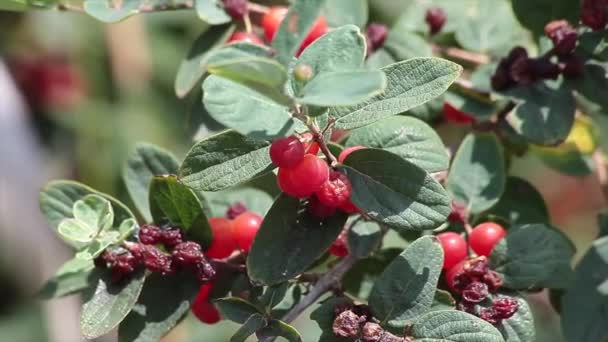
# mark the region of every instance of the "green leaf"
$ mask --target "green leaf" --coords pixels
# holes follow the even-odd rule
[[[501,324],[497,326],[498,329],[502,334],[506,342],[536,342],[535,331],[534,318],[526,300],[521,296],[508,293],[510,297],[517,299],[519,306],[515,314],[511,317],[509,319],[503,320]]]
[[[567,136],[573,125],[576,107],[574,99],[569,88],[564,85],[558,85],[547,82],[538,82],[531,86],[515,88],[507,93],[509,94],[517,104],[514,110],[507,115],[506,122],[520,135],[530,143],[542,145],[554,145],[563,141]]]
[[[302,90],[301,95],[296,98],[298,102],[310,105],[329,107],[354,105],[364,101],[383,92],[386,86],[386,78],[383,72],[379,71],[345,71],[341,72],[329,72],[321,74],[310,81],[306,85]]]
[[[232,130],[228,130],[212,136],[199,142],[189,151],[180,167],[179,178],[182,183],[198,191],[218,191],[244,182],[269,171],[273,169],[269,154],[270,143],[246,137]]]
[[[195,0],[195,6],[196,12],[199,18],[211,25],[218,25],[228,23],[231,21],[231,17],[227,14],[223,8],[222,1],[220,0]]]
[[[98,231],[108,230],[111,226],[114,220],[114,213],[110,202],[99,195],[90,194],[74,203],[73,210],[74,219],[77,220],[86,225],[94,228]]]
[[[344,25],[351,24],[355,25],[361,28],[364,28],[368,21],[369,10],[367,0],[327,0],[322,10],[323,15],[330,27],[340,27]]]
[[[608,327],[605,323],[608,319],[608,295],[605,291],[606,281],[608,277],[608,236],[604,236],[595,241],[576,267],[575,278],[571,286],[562,298],[561,324],[564,334],[568,341],[592,342],[605,340],[608,336]],[[600,220],[601,229],[604,235],[608,228],[608,222],[605,215]]]
[[[580,1],[563,1],[541,0],[512,0],[513,9],[518,20],[526,27],[532,31],[536,35],[541,37],[544,33],[544,28],[547,23],[553,20],[567,20],[572,23],[578,22],[580,5]]]
[[[261,314],[254,314],[248,318],[246,322],[240,327],[230,339],[230,342],[245,342],[248,337],[254,334],[259,330],[264,327],[267,323],[266,318]]]
[[[284,65],[288,65],[291,60],[315,22],[326,0],[308,0],[306,1],[297,1],[290,7],[288,12],[275,35],[272,42],[272,46],[277,52],[277,60]]]
[[[435,292],[433,299],[433,302],[431,306],[430,311],[438,311],[455,309],[456,305],[456,301],[453,297],[448,291],[437,289]]]
[[[582,76],[568,81],[568,84],[575,90],[577,94],[582,96],[587,100],[599,107],[599,111],[608,112],[608,99],[605,95],[608,91],[608,77],[605,75],[608,74],[608,66],[592,63],[586,63],[584,67]]]
[[[375,317],[392,327],[403,327],[414,318],[426,312],[430,309],[443,263],[443,251],[437,240],[433,237],[422,237],[411,244],[396,258],[390,264],[376,281],[369,298],[369,304]]]
[[[471,213],[476,214],[488,209],[498,202],[504,191],[506,179],[506,171],[504,161],[504,154],[502,146],[495,135],[490,133],[481,133],[475,134],[471,133],[464,139],[454,157],[448,178],[446,188],[453,196],[455,201],[466,206]]]
[[[139,0],[126,0],[118,4],[104,0],[84,0],[84,9],[86,13],[98,20],[108,23],[118,22],[138,13],[140,9],[141,4]]]
[[[445,92],[451,83],[458,78],[462,70],[460,66],[452,62],[437,58],[416,58],[390,65],[381,69],[386,75],[388,81],[386,89],[383,93],[359,105],[332,109],[329,115],[337,119],[336,128],[345,129],[351,129],[364,126],[386,117],[402,113],[415,107],[421,105]]]
[[[237,297],[230,297],[226,298],[222,298],[214,301],[217,307],[222,314],[222,316],[234,322],[242,324],[246,322],[250,316],[259,313],[264,313],[257,308],[257,307],[241,298]]]
[[[50,278],[41,290],[40,289],[39,296],[43,299],[47,299],[63,297],[79,292],[97,283],[97,274],[93,260],[85,259],[73,258],[64,263],[54,276]]]
[[[347,292],[353,296],[362,300],[367,300],[377,279],[387,266],[402,252],[402,248],[388,248],[378,251],[368,258],[362,259],[355,264],[345,275],[342,282]]]
[[[415,230],[419,231],[436,228],[447,219],[450,212],[450,199],[441,185],[422,169],[390,152],[374,149],[364,149],[352,152],[339,169],[347,175],[352,184],[351,200],[357,207],[361,209],[372,219],[395,229]]]
[[[97,234],[99,228],[89,226],[83,222],[76,219],[65,219],[59,224],[58,229],[58,233],[61,238],[69,244],[80,244],[85,245],[93,240]]]
[[[0,10],[11,11],[26,11],[28,8],[27,0],[7,0],[6,2],[0,3]]]
[[[279,103],[257,91],[230,80],[215,76],[209,76],[203,84],[204,95],[203,100],[206,109],[213,118],[225,126],[232,128],[244,135],[259,139],[272,139],[292,134],[296,128],[301,128],[292,117],[287,107]]]
[[[229,208],[235,203],[239,202],[245,205],[248,211],[254,212],[262,216],[264,216],[273,203],[274,199],[269,193],[253,187],[245,185],[246,186],[239,186],[216,192],[208,192],[204,194],[208,200],[213,216],[224,216]],[[274,176],[273,172],[268,174]]]
[[[380,48],[375,51],[366,59],[365,66],[369,69],[373,70],[380,69],[392,64],[396,63],[397,61],[393,56],[393,55],[383,48]]]
[[[84,337],[92,339],[104,335],[114,329],[127,315],[135,305],[143,286],[145,277],[145,272],[141,271],[132,275],[131,279],[118,283],[113,283],[109,273],[103,276],[99,281],[94,291],[85,302],[82,308],[80,323],[82,333]]]
[[[395,60],[405,60],[418,57],[432,57],[432,52],[429,42],[417,34],[409,31],[401,30],[398,28],[392,28],[383,47],[393,58]]]
[[[453,87],[455,91],[448,91],[445,95],[445,101],[458,110],[467,114],[477,121],[490,121],[494,116],[497,111],[497,105],[491,102],[490,100],[477,95],[471,95],[466,90]]]
[[[237,82],[246,84],[249,83],[259,84],[275,88],[279,88],[286,82],[286,71],[284,67],[274,60],[268,58],[252,56],[238,59],[212,61],[208,65],[208,73],[230,79]]]
[[[211,230],[206,216],[202,209],[202,205],[197,196],[192,190],[178,180],[176,176],[162,176],[153,178],[150,184],[150,209],[155,223],[160,223],[168,221],[174,225],[178,226],[186,233],[192,237],[198,242],[206,246],[210,245],[211,239]]]
[[[501,240],[494,248],[490,257],[490,262],[494,270],[503,276],[504,286],[513,289],[526,289],[542,287],[555,288],[563,288],[567,287],[572,277],[572,271],[570,263],[575,251],[571,242],[564,234],[549,225],[537,223],[539,224],[529,224],[512,228],[508,232],[507,237]]]
[[[283,194],[275,202],[266,216],[256,236],[247,260],[247,270],[250,277],[253,281],[268,285],[278,284],[290,279],[304,271],[310,266],[325,252],[341,232],[346,221],[346,215],[337,214],[323,220],[309,215],[305,208],[305,204],[296,199]]]
[[[234,27],[230,25],[212,26],[200,35],[194,43],[184,60],[181,63],[177,72],[174,87],[176,93],[179,98],[185,97],[197,84],[206,72],[206,63],[211,56],[210,52],[217,47],[223,44],[232,33],[234,31]]]
[[[434,311],[418,317],[413,324],[411,332],[415,342],[504,342],[502,335],[496,328],[489,323],[465,312],[453,310],[448,310],[444,311]]]
[[[345,340],[334,335],[332,331],[332,326],[335,316],[335,307],[339,305],[352,304],[352,301],[346,297],[331,297],[319,305],[310,315],[310,319],[315,321],[318,325],[321,331],[319,342],[342,342]]]
[[[508,219],[511,224],[517,224],[543,222],[549,222],[549,213],[542,196],[532,184],[525,180],[517,177],[509,176],[506,181],[505,190],[500,200],[489,211],[491,214]]]
[[[268,326],[260,331],[262,337],[272,337],[279,336],[285,338],[289,342],[302,342],[302,339],[299,333],[295,328],[288,324],[284,322],[279,320],[274,319],[269,322]]]
[[[608,61],[608,30],[602,30],[598,31],[588,31],[583,33],[579,35],[579,43],[577,49],[587,54],[592,56],[596,59],[602,61]]]
[[[114,219],[113,226],[119,226],[125,219],[135,218],[130,211],[124,204],[106,194],[100,193],[82,184],[76,182],[60,180],[61,181],[53,181],[47,184],[40,194],[39,200],[42,213],[44,214],[51,227],[56,231],[60,223],[65,219],[73,218],[73,205],[79,200],[89,195],[93,194],[98,195],[110,201],[114,212]],[[79,243],[68,243],[71,247],[79,248],[83,246]]]
[[[189,275],[182,275],[167,277],[152,273],[147,279],[136,305],[120,325],[118,333],[120,342],[147,342],[156,341],[169,332],[190,310],[190,306],[196,295],[200,286],[199,282]]]
[[[145,143],[139,143],[129,157],[122,171],[122,176],[125,184],[130,196],[138,210],[147,223],[152,220],[149,205],[149,184],[153,177],[163,175],[176,174],[179,167],[179,163],[175,157],[169,152],[154,145]]]
[[[289,282],[285,282],[272,286],[268,286],[262,297],[260,298],[260,302],[268,309],[272,309],[282,301],[285,297],[287,293],[289,288]]]
[[[351,226],[348,232],[348,246],[349,252],[356,256],[358,258],[364,258],[370,255],[380,245],[383,235],[382,231],[377,223],[369,221],[360,221]]]
[[[447,170],[449,161],[445,146],[436,132],[428,125],[422,121],[413,117],[401,116],[395,116],[380,120],[366,127],[357,129],[351,132],[346,143],[346,147],[357,146],[364,146],[372,148],[380,148],[393,153],[423,169],[428,172],[437,172]]]

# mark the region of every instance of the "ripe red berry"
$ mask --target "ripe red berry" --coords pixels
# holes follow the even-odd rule
[[[315,196],[312,196],[309,201],[307,208],[308,211],[312,216],[323,219],[332,216],[336,212],[336,208],[325,205],[318,200]]]
[[[452,232],[446,232],[437,235],[437,239],[438,239],[441,245],[444,252],[444,262],[443,269],[449,269],[463,260],[467,257],[467,245],[465,240],[459,234]]]
[[[322,160],[313,155],[308,154],[304,156],[301,162],[291,169],[280,169],[278,176],[279,186],[283,191],[291,196],[299,198],[304,198],[308,197],[320,189],[321,185],[329,178],[329,166]]]
[[[304,146],[299,139],[293,136],[283,138],[276,140],[272,143],[269,151],[271,160],[277,166],[281,168],[293,168],[304,158],[305,152]]]
[[[475,121],[473,117],[469,114],[461,111],[454,107],[449,103],[445,102],[443,108],[443,112],[445,120],[457,124],[469,124]]]
[[[363,146],[352,146],[354,147],[349,147],[344,149],[339,155],[338,160],[341,163],[343,163],[346,158],[353,152],[358,150],[365,149],[365,147]]]
[[[296,55],[299,56],[303,50],[316,40],[327,32],[327,23],[324,17],[321,16],[316,20],[311,29],[301,44],[299,49]]]
[[[337,238],[329,248],[329,253],[335,256],[340,257],[344,257],[348,255],[349,254],[347,236],[347,230],[343,230]]]
[[[234,238],[232,221],[221,217],[209,218],[209,222],[212,232],[212,239],[210,247],[204,252],[209,258],[222,259],[231,255],[237,248]]]
[[[262,217],[252,212],[245,212],[237,217],[233,222],[233,230],[235,239],[238,246],[242,251],[248,252],[262,223]]]
[[[347,214],[355,214],[360,212],[360,209],[354,205],[350,199],[343,204],[339,207],[340,210]]]
[[[444,25],[447,19],[445,12],[440,8],[431,8],[427,10],[425,19],[430,29],[431,36],[440,32]]]
[[[327,206],[334,207],[339,207],[346,204],[351,194],[352,187],[350,181],[346,175],[336,171],[331,171],[329,177],[329,178],[326,182],[322,184],[320,189],[316,192],[316,196],[320,202]]]
[[[191,309],[194,315],[202,322],[208,324],[212,324],[217,323],[221,319],[219,312],[215,306],[209,301],[209,296],[212,289],[212,284],[204,284],[200,289],[198,294],[193,302]]]
[[[264,30],[265,36],[268,41],[272,41],[276,32],[278,29],[282,21],[286,15],[288,10],[286,7],[273,7],[263,16],[262,25]]]
[[[494,247],[500,240],[506,236],[506,232],[503,227],[496,223],[492,222],[486,222],[480,224],[475,227],[469,236],[469,243],[473,251],[479,255],[482,255],[488,257]]]
[[[304,145],[305,147],[305,153],[308,154],[316,155],[320,152],[320,147],[318,143],[313,140],[313,136],[309,131],[301,135],[303,141],[305,141]]]
[[[244,42],[261,45],[265,45],[264,44],[263,40],[254,33],[242,31],[235,31],[229,38],[227,42],[229,43],[236,42]]]

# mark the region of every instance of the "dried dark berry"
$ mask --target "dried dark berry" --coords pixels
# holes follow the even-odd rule
[[[224,9],[227,14],[235,20],[243,20],[244,16],[248,13],[248,0],[223,0]]]
[[[466,274],[470,277],[483,277],[490,269],[490,267],[486,257],[481,256],[467,261],[464,266],[464,270]]]
[[[183,242],[175,246],[172,252],[172,259],[174,263],[178,266],[192,266],[204,260],[204,255],[203,255],[201,246],[195,242],[189,241],[187,242]]]
[[[482,309],[481,309],[478,315],[478,317],[494,325],[496,325],[501,322],[500,321],[496,316],[495,312],[494,312],[493,308],[484,308]]]
[[[566,55],[571,53],[574,49],[577,43],[578,35],[575,29],[565,20],[555,20],[557,21],[552,21],[547,24],[544,29],[546,36],[551,39],[554,45],[555,51],[558,55]]]
[[[494,300],[493,303],[492,308],[495,314],[496,318],[501,320],[503,319],[507,319],[513,316],[517,311],[519,307],[518,301],[514,298],[504,296],[506,297],[501,297]]]
[[[339,314],[335,319],[332,326],[332,330],[334,334],[339,337],[346,338],[352,338],[358,336],[360,331],[360,317],[353,312],[348,310]]]
[[[227,209],[226,214],[226,218],[230,219],[234,219],[241,214],[246,212],[247,211],[247,207],[241,202],[235,202]]]
[[[160,241],[161,242],[168,248],[172,248],[179,244],[183,242],[181,230],[177,229],[168,229],[166,230],[162,230]]]
[[[524,61],[528,59],[528,55],[526,50],[522,47],[518,46],[512,49],[507,57],[501,59],[494,73],[491,77],[491,82],[493,90],[503,90],[507,89],[512,86],[516,85],[516,81],[513,79],[513,74],[512,70],[514,64],[520,61]],[[520,68],[527,68],[527,64],[523,64]]]
[[[583,61],[578,57],[574,55],[569,55],[565,56],[560,56],[560,61],[559,66],[564,77],[569,78],[577,78],[583,75],[584,65]]]
[[[143,245],[142,252],[143,262],[146,268],[152,272],[159,273],[163,275],[173,274],[171,258],[167,255],[154,246],[148,245]]]
[[[431,36],[440,32],[444,25],[447,19],[445,12],[440,8],[431,8],[427,10],[425,19],[430,29]]]
[[[366,35],[368,46],[368,54],[374,51],[383,46],[387,38],[388,34],[388,28],[386,25],[378,23],[370,23],[366,31]]]
[[[483,277],[482,281],[487,285],[490,292],[495,292],[501,287],[503,283],[503,279],[502,278],[497,272],[490,270]]]
[[[462,293],[462,298],[468,302],[473,303],[477,303],[481,302],[486,299],[489,293],[487,285],[481,282],[473,282],[466,286]]]
[[[139,241],[144,244],[149,245],[153,245],[161,242],[161,233],[162,233],[160,228],[152,225],[142,225],[139,231]]]
[[[474,313],[475,305],[475,304],[469,302],[463,301],[461,301],[457,303],[456,308],[457,310],[469,313]]]
[[[581,7],[580,18],[582,23],[596,31],[604,29],[608,23],[608,15],[607,11],[608,5],[608,1],[604,0],[583,0]]]
[[[561,71],[558,65],[544,58],[538,59],[532,59],[531,61],[532,71],[534,78],[539,79],[557,79]]]
[[[352,311],[353,307],[353,304],[351,303],[345,302],[347,303],[341,303],[334,306],[334,316],[338,316],[340,314],[345,311],[350,310]]]
[[[376,323],[371,322],[367,322],[363,327],[361,333],[362,342],[363,341],[368,342],[372,342],[381,341],[382,338],[385,333],[384,329],[378,324]]]
[[[206,260],[205,259],[197,264],[196,265],[196,271],[197,279],[201,282],[207,282],[215,278],[216,273],[214,269],[210,263]]]

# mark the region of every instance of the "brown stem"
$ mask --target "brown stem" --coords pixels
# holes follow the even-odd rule
[[[433,51],[437,54],[439,54],[451,59],[455,59],[477,65],[487,64],[492,60],[488,55],[465,50],[459,48],[451,47],[446,47],[438,45],[433,45]]]
[[[319,144],[321,150],[326,157],[330,165],[334,168],[338,163],[336,157],[332,154],[327,145],[323,134],[320,130],[316,122],[314,122],[308,126],[310,130],[313,135],[313,139]]]

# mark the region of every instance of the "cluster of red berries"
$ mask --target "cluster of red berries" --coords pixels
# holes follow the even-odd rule
[[[241,203],[235,203],[226,211],[226,217],[215,217],[210,219],[209,222],[212,232],[212,240],[210,246],[206,251],[207,256],[214,259],[223,259],[228,257],[238,250],[248,253],[263,220],[261,216],[253,212],[249,212],[245,206]]]
[[[445,24],[447,17],[443,9],[439,8],[429,8],[426,12],[425,20],[430,30],[430,35],[434,35],[440,32]]]
[[[111,270],[113,281],[118,282],[143,267],[152,272],[164,275],[171,275],[183,269],[194,270],[198,280],[205,283],[215,277],[215,271],[204,255],[201,247],[198,243],[191,241],[184,241],[180,229],[164,229],[151,225],[143,225],[138,232],[139,242],[125,242],[122,247],[115,249],[106,249],[96,261],[97,265]],[[158,247],[164,248],[165,252]]]
[[[468,242],[459,234],[452,232],[438,233],[437,238],[441,245],[444,252],[444,269],[448,270],[467,258],[469,245],[476,255],[488,257],[494,247],[500,240],[506,236],[504,228],[498,224],[493,222],[486,222],[478,225],[472,230],[468,237]]]
[[[331,216],[338,209],[350,214],[359,211],[350,201],[351,189],[351,183],[346,175],[337,171],[331,170],[326,162],[317,156],[319,145],[315,142],[310,142],[306,145],[295,136],[291,136],[274,141],[270,148],[270,157],[273,163],[279,168],[278,175],[278,185],[284,193],[296,198],[309,198],[308,210],[314,217],[325,218]],[[339,162],[343,162],[346,157],[355,150],[364,147],[352,147],[343,151],[339,157]]]
[[[604,29],[608,24],[608,0],[583,0],[581,6],[580,18],[582,23],[587,26],[596,31]]]
[[[264,15],[262,19],[262,26],[267,43],[272,42],[275,34],[288,11],[287,7],[277,6],[269,9]],[[328,27],[325,18],[321,16],[315,22],[307,35],[301,44],[296,54],[298,55],[309,45],[328,31]],[[224,0],[224,8],[229,15],[235,20],[242,20],[247,14],[247,0]],[[235,31],[228,40],[229,43],[243,41],[261,45],[264,45],[264,41],[256,34],[252,32]]]

